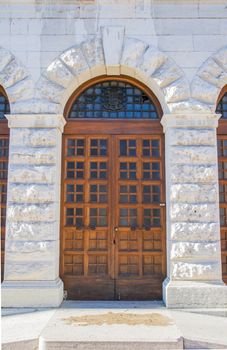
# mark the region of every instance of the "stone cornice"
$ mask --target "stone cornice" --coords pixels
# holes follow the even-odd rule
[[[23,114],[10,114],[5,116],[8,120],[8,124],[9,128],[58,128],[62,133],[66,122],[64,117],[62,116],[64,115],[51,115],[45,114],[39,115],[31,114],[33,115]]]

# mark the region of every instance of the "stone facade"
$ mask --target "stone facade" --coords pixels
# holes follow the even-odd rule
[[[220,116],[215,114],[217,98],[221,90],[227,83],[227,12],[224,1],[217,2],[197,1],[193,2],[182,1],[177,2],[147,1],[82,1],[27,1],[22,5],[1,3],[0,36],[0,82],[9,97],[12,115],[7,115],[10,131],[10,147],[8,181],[8,196],[5,277],[2,287],[3,306],[55,306],[61,303],[63,295],[63,286],[59,276],[59,240],[61,165],[61,136],[65,122],[63,112],[68,99],[77,88],[90,79],[104,75],[126,75],[138,80],[150,88],[159,100],[164,114],[161,121],[165,134],[167,222],[167,277],[163,285],[163,299],[168,307],[218,307],[227,306],[227,287],[223,284],[221,270],[217,151],[216,130]]]

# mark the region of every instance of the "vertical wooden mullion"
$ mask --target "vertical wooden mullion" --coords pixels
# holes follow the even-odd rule
[[[89,213],[90,209],[89,200],[89,182],[90,164],[89,160],[90,160],[89,154],[90,150],[90,137],[86,136],[84,139],[85,150],[84,161],[85,166],[84,167],[84,202],[83,206],[84,210],[84,223],[85,227],[83,232],[84,234],[84,276],[88,276],[89,254],[88,256],[89,244]]]
[[[138,180],[137,184],[138,188],[138,202],[137,206],[138,216],[138,221],[139,227],[138,234],[138,238],[139,268],[139,276],[142,277],[143,275],[143,237],[142,209],[142,168],[143,164],[142,147],[142,136],[138,137],[137,138],[137,148],[138,168]]]

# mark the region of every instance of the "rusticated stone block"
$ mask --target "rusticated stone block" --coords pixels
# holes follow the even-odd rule
[[[218,257],[219,243],[215,242],[211,243],[203,242],[204,243],[195,242],[179,242],[177,243],[173,243],[172,245],[171,252],[170,257],[171,255],[171,259],[178,260],[176,259],[199,258],[205,258],[210,260],[214,259],[218,260]]]
[[[175,81],[169,85],[164,88],[163,91],[167,103],[175,103],[179,101],[186,100],[190,97],[190,92],[188,83],[187,79],[183,77]]]
[[[183,74],[179,67],[174,64],[172,60],[173,59],[168,58],[162,66],[156,71],[154,73],[152,76],[152,77],[157,84],[162,88],[164,88],[171,84],[183,76]]]
[[[23,167],[10,165],[8,179],[9,177],[9,182],[24,183],[54,183],[55,173],[55,168],[51,166],[24,166],[23,164]]]
[[[215,146],[216,144],[216,135],[215,130],[209,129],[180,129],[174,128],[169,131],[170,133],[170,144],[172,145],[187,146],[194,146],[192,145],[199,146],[211,146],[211,145]]]
[[[156,47],[151,46],[147,49],[142,57],[140,64],[140,69],[148,76],[150,76],[156,70],[160,68],[164,63],[166,59],[166,57],[163,52],[158,51]]]
[[[12,147],[11,149],[11,153],[10,160],[11,164],[38,164],[36,165],[43,164],[54,164],[56,161],[56,152],[55,148],[22,148]]]
[[[56,130],[54,129],[35,129],[27,128],[29,129],[23,128],[12,128],[11,131],[11,136],[10,141],[12,146],[28,146],[32,147],[55,146],[57,141],[57,137]]]
[[[215,164],[217,156],[215,147],[203,146],[198,147],[194,146],[172,146],[170,150],[170,157],[176,165],[177,164]]]
[[[7,242],[6,249],[7,254],[7,258],[11,261],[23,262],[28,261],[52,261],[56,253],[57,255],[59,241],[13,241]]]
[[[219,263],[213,262],[195,263],[187,262],[183,262],[175,261],[177,262],[172,262],[172,268],[171,266],[172,271],[171,275],[173,280],[220,280],[220,267]]]
[[[212,202],[216,202],[218,197],[218,193],[217,186],[214,184],[208,185],[210,184],[174,184],[171,186],[170,197],[171,201],[178,202],[193,203]]]
[[[13,61],[13,57],[12,55],[9,51],[2,47],[0,47],[0,70],[1,72],[12,59]]]
[[[219,239],[220,239],[220,227],[218,223],[198,223],[180,222],[176,222],[171,224],[171,239],[173,240],[186,241],[215,241]]]
[[[11,184],[9,188],[8,195],[8,200],[9,202],[30,203],[34,203],[53,202],[55,199],[54,185],[39,185],[31,184],[27,185],[17,184]]]
[[[189,204],[175,203],[171,205],[171,210],[170,215],[172,220],[175,221],[202,222],[211,222],[218,221],[217,208],[216,204]]]
[[[184,183],[186,182],[190,183],[199,182],[216,182],[217,178],[216,177],[216,167],[212,165],[211,166],[195,165],[172,165],[171,168],[171,180],[174,182]]]
[[[90,68],[92,68],[96,66],[100,66],[104,67],[105,66],[103,49],[102,42],[103,41],[99,38],[96,38],[96,37],[82,43],[80,46],[84,55],[85,58],[86,56],[86,60],[88,63]]]
[[[75,76],[77,76],[84,71],[89,69],[88,65],[82,51],[80,47],[74,47],[70,49],[61,54],[60,58],[64,63],[68,68],[69,66],[70,71],[72,71]]]
[[[28,74],[25,68],[14,58],[9,64],[5,66],[5,67],[0,73],[0,81],[3,87],[4,86],[6,88],[15,84],[20,81],[24,79],[28,76]]]
[[[7,232],[7,236],[10,240],[29,241],[54,240],[58,240],[59,238],[59,222],[55,221],[57,222],[50,222],[46,223],[38,222],[39,223],[33,222],[28,223],[20,222],[8,222]]]
[[[62,100],[61,99],[64,89],[63,87],[54,83],[50,81],[45,77],[41,77],[38,82],[36,86],[35,95],[36,98],[41,99],[45,99],[52,102],[57,103],[58,103]]]
[[[66,87],[70,84],[74,77],[72,74],[61,61],[62,60],[56,59],[50,64],[45,72],[45,76],[51,81],[59,85]]]
[[[4,277],[5,280],[20,280],[25,281],[32,280],[30,281],[39,280],[53,280],[57,278],[58,277],[58,273],[56,264],[53,260],[51,263],[49,260],[40,262],[41,261],[29,261],[21,262],[11,261],[9,260],[5,266],[5,270]]]
[[[8,220],[11,221],[38,221],[36,222],[45,221],[51,221],[56,219],[55,214],[55,205],[53,204],[43,204],[41,205],[9,205],[8,208]]]
[[[128,39],[125,39],[124,44],[121,61],[121,65],[136,67],[139,59],[141,58],[145,51],[148,46],[146,43],[137,39],[130,38],[126,38]]]
[[[197,100],[207,103],[213,104],[217,101],[216,100],[219,93],[219,87],[218,89],[216,85],[211,84],[197,76],[193,79],[191,87],[192,93],[192,97]]]

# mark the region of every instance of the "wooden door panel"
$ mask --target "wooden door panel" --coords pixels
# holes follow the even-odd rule
[[[63,178],[64,184],[63,195],[64,207],[62,221],[62,260],[61,275],[68,293],[69,298],[82,299],[94,299],[113,298],[114,289],[113,286],[114,281],[111,277],[111,253],[110,244],[111,236],[110,207],[111,203],[109,194],[111,170],[110,155],[111,148],[110,141],[110,137],[93,135],[91,136],[65,136],[63,141],[64,143],[64,171]]]
[[[6,216],[6,212],[7,190],[7,184],[8,162],[8,156],[9,140],[9,136],[7,135],[0,135],[0,221],[1,243],[1,280],[3,280],[4,270],[5,247],[5,232]]]
[[[218,135],[218,150],[219,172],[219,188],[220,210],[220,214],[221,236],[221,246],[222,266],[222,277],[224,282],[227,283],[227,135]]]
[[[115,136],[115,182],[117,186],[115,202],[115,233],[116,237],[115,252],[116,299],[123,299],[139,300],[152,299],[161,299],[162,282],[165,276],[165,237],[164,231],[165,214],[164,207],[159,205],[164,201],[162,151],[162,139],[158,136],[136,135],[124,136]]]
[[[165,277],[165,208],[159,204],[164,202],[163,144],[161,136],[133,135],[87,135],[75,136],[70,134],[63,137],[63,151],[63,194],[61,260],[61,275],[70,299],[99,300],[125,299],[138,300],[161,299],[162,282]]]

